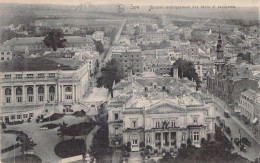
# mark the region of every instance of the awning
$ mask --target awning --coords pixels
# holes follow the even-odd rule
[[[258,119],[257,120],[256,116],[252,122],[254,125],[256,123]]]

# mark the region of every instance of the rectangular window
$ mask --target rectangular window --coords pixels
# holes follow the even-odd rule
[[[197,126],[198,122],[198,118],[196,117],[194,118],[193,119],[193,124],[196,124]]]
[[[132,145],[139,145],[137,143],[137,139],[133,139],[132,141]]]
[[[156,123],[156,128],[159,128],[160,126],[160,122],[158,120]]]
[[[28,99],[29,102],[33,102],[33,96],[29,96]]]
[[[17,115],[17,119],[21,119],[21,115]]]
[[[33,113],[29,113],[29,116],[30,118],[34,116],[34,114]]]
[[[55,78],[55,73],[49,73],[48,76],[50,78]]]
[[[199,131],[198,133],[197,131],[193,133],[193,140],[195,141],[199,141]]]
[[[17,102],[20,103],[22,102],[22,97],[17,97]]]
[[[161,140],[161,133],[155,133],[155,140]]]
[[[39,101],[42,102],[44,98],[43,95],[39,95],[41,96],[38,96]]]
[[[118,117],[118,113],[116,113],[114,114],[115,120],[118,120],[119,116]]]
[[[11,118],[12,120],[15,119],[15,115],[12,115]]]
[[[133,128],[137,127],[136,121],[132,121],[132,126]]]
[[[28,114],[23,114],[23,118],[28,118]]]
[[[16,79],[22,79],[22,74],[16,74]]]
[[[11,74],[8,74],[4,75],[4,78],[7,79],[11,79]]]
[[[175,127],[175,121],[171,121],[171,127]]]
[[[10,97],[6,97],[6,103],[11,103],[11,98]]]
[[[65,99],[70,100],[68,99],[72,99],[72,95],[65,95]]]
[[[118,135],[118,127],[115,127],[115,134]]]
[[[39,73],[38,76],[38,78],[44,78],[44,73]]]
[[[34,75],[32,74],[27,74],[27,78],[33,78]]]

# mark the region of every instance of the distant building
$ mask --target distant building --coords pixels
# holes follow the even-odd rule
[[[1,47],[0,50],[1,58],[0,62],[10,60],[13,58],[12,50],[11,52],[10,48],[6,47]]]
[[[97,41],[101,41],[102,44],[104,44],[104,32],[102,31],[95,31],[92,36],[93,39]]]
[[[121,65],[125,73],[126,76],[128,71],[130,68],[134,74],[137,73],[142,73],[143,71],[143,55],[141,50],[139,49],[130,49],[128,50],[127,50],[119,52],[113,52],[113,58],[115,58]]]
[[[228,59],[224,56],[224,52],[222,46],[222,41],[221,36],[219,31],[219,34],[216,54],[217,52],[217,58],[215,61],[215,73],[211,73],[207,78],[207,90],[212,94],[218,97],[224,101],[228,104],[233,108],[237,107],[240,95],[244,90],[250,89],[254,90],[258,90],[258,82],[253,78],[252,73],[247,67],[241,66],[237,64],[233,65],[227,63]]]
[[[68,35],[73,35],[74,33],[75,32],[81,30],[77,27],[74,27],[65,26],[61,27],[61,28],[63,32],[63,34]]]
[[[257,122],[260,118],[260,92],[253,90],[249,89],[242,92],[241,93],[238,105],[238,110],[240,111],[240,115],[244,116],[246,120],[253,124]]]

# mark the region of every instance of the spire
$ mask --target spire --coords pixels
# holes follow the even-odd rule
[[[219,28],[219,35],[218,39],[221,39],[220,30],[220,26],[218,26]]]

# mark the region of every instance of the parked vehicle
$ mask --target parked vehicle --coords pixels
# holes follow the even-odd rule
[[[226,111],[224,111],[224,115],[226,118],[230,118],[230,116],[228,112]]]
[[[239,138],[234,138],[234,143],[238,146],[239,146],[240,142]]]
[[[242,137],[242,138],[241,142],[246,145],[250,147],[251,145],[251,143],[246,137]]]
[[[243,144],[241,144],[240,149],[240,151],[246,152],[246,146]]]

